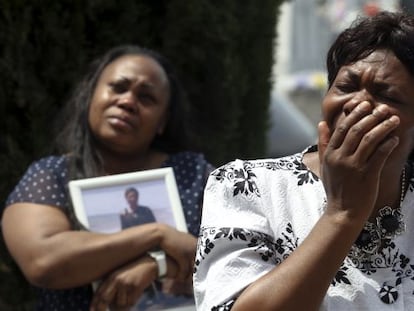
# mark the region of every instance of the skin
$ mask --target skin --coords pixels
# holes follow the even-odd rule
[[[132,211],[136,211],[138,208],[138,201],[139,195],[136,193],[132,191],[129,191],[125,196],[126,199],[130,208]],[[126,209],[125,213],[129,213],[130,212]]]
[[[147,255],[147,251],[159,247],[167,253],[167,277],[181,281],[190,282],[197,240],[189,234],[180,232],[169,226],[159,223],[147,224],[123,230],[113,234],[101,234],[83,231],[74,231],[68,218],[62,211],[53,206],[28,203],[18,203],[9,206],[5,209],[2,220],[3,235],[8,248],[29,282],[39,287],[57,289],[72,288],[100,280],[100,285],[93,298],[91,311],[105,310],[110,306],[115,310],[121,310],[134,304],[145,289],[156,279],[158,274],[156,261]],[[103,158],[106,174],[111,174],[158,167],[168,155],[150,149],[149,145],[156,134],[162,132],[168,117],[169,84],[165,74],[161,67],[152,59],[144,56],[128,55],[116,59],[104,69],[98,81],[90,106],[89,121],[91,130],[99,145]]]
[[[364,59],[342,67],[322,103],[323,120],[318,127],[319,133],[318,152],[305,155],[304,162],[311,170],[322,178],[327,196],[326,210],[302,244],[281,264],[249,286],[236,301],[232,310],[254,310],[258,304],[261,310],[318,310],[326,293],[330,283],[367,220],[375,215],[378,209],[387,204],[397,208],[400,196],[400,179],[403,166],[414,147],[413,137],[414,127],[414,78],[391,52],[378,50]]]
[[[170,93],[168,80],[161,66],[149,57],[133,55],[126,55],[115,60],[104,69],[99,79],[90,105],[89,122],[91,130],[99,143],[98,147],[104,155],[105,161],[105,168],[108,173],[117,173],[146,168],[158,168],[166,158],[166,154],[150,149],[150,145],[157,133],[162,134],[168,115],[168,102]]]

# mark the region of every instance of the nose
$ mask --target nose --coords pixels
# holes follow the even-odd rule
[[[376,105],[376,103],[374,98],[366,89],[359,91],[354,97],[343,106],[343,111],[345,115],[347,115],[359,104],[364,101],[368,101],[371,105],[373,109]]]
[[[138,110],[136,101],[135,96],[131,93],[130,92],[123,94],[123,96],[122,97],[118,99],[117,104],[118,107],[131,113],[135,113]]]

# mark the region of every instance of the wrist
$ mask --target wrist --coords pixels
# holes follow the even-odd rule
[[[156,251],[150,251],[149,250],[148,255],[154,259],[157,265],[158,274],[157,275],[158,278],[162,278],[166,276],[167,272],[167,262],[166,253],[162,250],[158,250]]]

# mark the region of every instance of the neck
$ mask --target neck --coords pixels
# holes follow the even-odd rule
[[[379,188],[379,192],[377,200],[371,218],[377,216],[379,210],[385,206],[389,206],[394,209],[399,208],[401,204],[402,200],[407,189],[407,181],[409,178],[408,174],[404,168],[405,167],[397,168],[387,171],[391,171],[388,175],[385,169],[381,177]]]
[[[404,163],[397,165],[391,165],[385,166],[380,177],[378,195],[377,199],[371,218],[374,219],[380,209],[387,205],[393,208],[397,208],[400,206],[401,196],[401,192],[407,190],[407,186],[410,176],[410,172],[406,170],[405,182],[404,189],[402,189],[402,172],[404,167]],[[317,152],[305,154],[303,161],[308,168],[318,176],[320,177],[320,162],[319,157]]]
[[[105,174],[110,175],[144,170],[153,169],[161,167],[162,163],[167,159],[168,155],[165,153],[153,150],[149,150],[141,154],[129,155],[115,154],[103,151],[101,154],[102,155]]]

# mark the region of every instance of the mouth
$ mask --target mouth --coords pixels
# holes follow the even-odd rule
[[[113,127],[125,130],[131,129],[135,129],[135,125],[133,121],[130,117],[122,115],[113,115],[108,117],[108,121]]]

